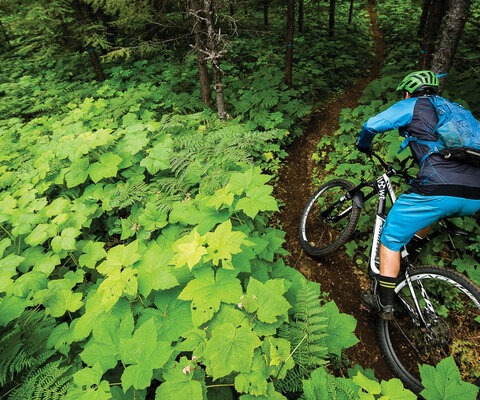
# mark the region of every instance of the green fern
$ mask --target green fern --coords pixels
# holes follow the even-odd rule
[[[324,399],[335,400],[356,400],[358,397],[358,388],[352,380],[344,378],[337,378],[327,373],[323,368],[319,368],[312,373],[310,379],[303,381],[303,396],[299,399],[304,400],[320,400]]]
[[[74,370],[71,366],[62,365],[62,359],[54,359],[58,351],[47,349],[47,340],[54,327],[55,320],[50,317],[46,317],[44,313],[39,311],[26,311],[15,321],[3,328],[0,332],[0,374],[0,397],[12,400],[53,400],[63,398],[68,387],[71,383]]]
[[[320,297],[320,287],[317,283],[311,282],[306,282],[298,292],[290,322],[280,329],[279,336],[285,338],[290,341],[293,350],[292,356],[296,364],[295,368],[288,372],[284,380],[276,383],[277,388],[283,392],[299,392],[302,388],[302,380],[307,378],[311,372],[318,367],[326,364],[328,350],[325,344],[326,335],[325,332],[326,329],[325,318],[321,316],[323,312]]]
[[[61,400],[67,393],[69,386],[73,385],[72,374],[72,366],[62,366],[62,360],[57,360],[48,363],[37,369],[31,370],[26,376],[22,384],[11,392],[8,398],[10,400]]]

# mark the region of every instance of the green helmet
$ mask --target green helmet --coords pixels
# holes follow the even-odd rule
[[[427,70],[423,70],[410,73],[405,77],[399,85],[396,90],[399,91],[406,91],[411,94],[415,92],[422,91],[425,89],[431,89],[438,90],[439,86],[439,81],[435,73],[431,71]]]

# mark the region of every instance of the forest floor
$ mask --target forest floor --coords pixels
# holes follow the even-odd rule
[[[345,352],[350,364],[358,364],[365,368],[372,368],[378,379],[391,379],[393,375],[383,358],[377,342],[374,319],[361,305],[360,293],[368,287],[368,276],[356,266],[355,262],[340,250],[329,257],[316,260],[311,258],[303,252],[297,236],[300,217],[304,207],[315,189],[312,183],[312,172],[315,165],[312,160],[312,156],[321,137],[337,131],[340,112],[344,108],[354,108],[367,84],[379,76],[384,54],[384,43],[382,35],[378,28],[374,9],[370,5],[369,10],[372,34],[375,40],[376,59],[368,75],[358,80],[354,86],[345,93],[338,96],[312,114],[302,137],[298,138],[287,150],[288,155],[280,171],[280,176],[275,188],[275,196],[282,204],[279,217],[282,229],[286,231],[286,249],[291,253],[287,258],[287,265],[294,267],[310,280],[319,282],[323,292],[329,293],[329,298],[336,303],[340,311],[351,315],[357,320],[356,335],[360,342]],[[352,151],[355,145],[352,140]]]

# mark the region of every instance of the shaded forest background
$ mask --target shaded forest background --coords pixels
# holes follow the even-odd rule
[[[375,9],[386,46],[380,77],[367,87],[357,108],[343,110],[335,140],[328,131],[312,158],[318,165],[313,184],[330,172],[359,177],[363,159],[354,160],[351,148],[363,120],[396,100],[394,88],[409,70],[431,68],[442,75],[443,93],[480,114],[479,43],[480,5],[479,1],[439,0],[378,1],[260,0],[123,1],[117,0],[0,1],[0,141],[2,149],[0,171],[0,324],[2,328],[0,374],[1,398],[28,399],[41,392],[44,398],[86,399],[267,398],[317,398],[318,393],[346,393],[354,398],[360,390],[378,396],[392,391],[408,398],[414,395],[394,380],[377,390],[375,371],[344,359],[344,349],[356,345],[354,318],[344,314],[321,291],[320,284],[311,282],[284,261],[282,221],[277,220],[278,205],[268,181],[278,184],[278,172],[290,144],[302,135],[309,119],[338,94],[348,90],[358,79],[368,76],[374,63],[374,46],[367,7]],[[474,254],[459,260],[457,268],[479,282],[478,245],[464,244]],[[366,237],[346,246],[346,254],[359,261],[368,242],[368,222],[359,227]],[[389,137],[383,150],[394,161],[399,141]],[[478,238],[477,221],[466,220],[465,226]],[[426,378],[424,385],[432,388],[439,383]],[[456,394],[466,387],[459,378]]]

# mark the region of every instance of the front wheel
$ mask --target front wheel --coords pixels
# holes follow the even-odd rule
[[[307,254],[314,257],[318,257],[323,256],[336,250],[348,240],[355,228],[359,218],[360,208],[352,198],[349,193],[355,186],[349,181],[342,179],[336,179],[321,185],[308,202],[302,214],[299,229],[299,239],[302,247]]]
[[[420,377],[419,366],[426,364],[436,366],[442,359],[452,356],[458,367],[463,380],[474,382],[480,375],[480,288],[464,276],[454,271],[438,267],[422,267],[410,269],[411,288],[405,279],[396,286],[395,291],[398,295],[395,316],[392,321],[378,320],[378,334],[382,350],[391,369],[404,383],[409,388],[418,393],[423,389]],[[423,323],[416,309],[414,298],[416,298],[427,326]]]

